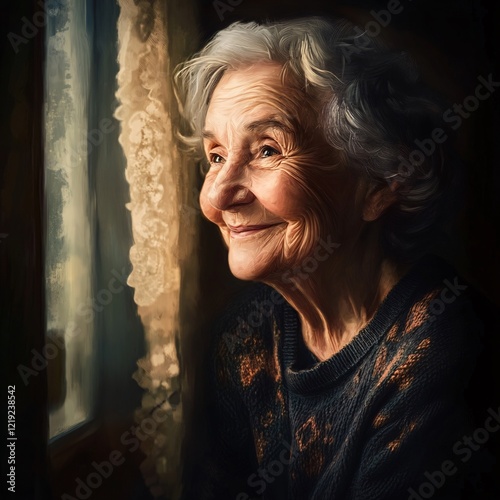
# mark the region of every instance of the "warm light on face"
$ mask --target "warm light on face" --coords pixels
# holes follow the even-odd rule
[[[219,227],[229,250],[229,263],[232,273],[240,279],[255,280],[266,280],[292,267],[309,255],[321,237],[325,237],[337,231],[334,216],[340,210],[338,205],[346,206],[341,187],[346,188],[342,170],[334,165],[337,161],[333,151],[326,143],[318,126],[313,121],[318,117],[305,94],[293,86],[282,82],[280,65],[267,63],[227,72],[214,91],[207,114],[203,134],[205,152],[210,165],[200,196],[200,205],[205,216]]]

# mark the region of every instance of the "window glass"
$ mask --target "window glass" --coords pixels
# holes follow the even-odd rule
[[[92,366],[95,348],[92,303],[92,220],[88,178],[88,148],[87,133],[88,125],[89,65],[90,49],[87,36],[85,0],[68,0],[53,6],[58,11],[47,16],[45,84],[45,149],[46,255],[45,267],[47,312],[47,343],[52,345],[47,351],[50,413],[50,437],[53,438],[86,421],[91,416],[94,387]]]

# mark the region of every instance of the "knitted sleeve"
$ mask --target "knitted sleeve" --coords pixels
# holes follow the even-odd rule
[[[379,355],[385,358],[373,389],[366,435],[366,441],[357,470],[350,487],[349,499],[362,500],[418,500],[425,498],[456,500],[460,498],[464,474],[475,452],[466,442],[468,413],[464,400],[464,391],[475,363],[479,348],[474,339],[466,339],[466,315],[457,312],[410,331],[400,333],[404,337],[393,345],[389,342],[381,346]]]

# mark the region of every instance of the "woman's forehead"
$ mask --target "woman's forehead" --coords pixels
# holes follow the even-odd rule
[[[241,102],[245,103],[253,100],[256,102],[263,98],[276,98],[282,95],[286,90],[288,86],[281,81],[281,71],[280,67],[268,65],[262,66],[254,66],[240,70],[230,70],[225,73],[215,88],[210,101],[210,106],[219,105],[224,105],[225,103],[236,104]]]
[[[217,135],[224,132],[228,127],[246,135],[260,135],[269,130],[278,131],[285,134],[291,134],[295,133],[296,123],[296,119],[280,109],[267,104],[257,104],[256,106],[244,108],[239,112],[231,112],[235,110],[230,110],[226,113],[223,112],[219,113],[215,107],[213,113],[208,114],[202,134],[204,138],[209,139],[213,138]]]
[[[215,89],[208,107],[205,124],[205,129],[211,129],[226,120],[235,122],[250,129],[255,129],[260,122],[275,121],[275,125],[291,126],[303,114],[305,94],[295,86],[282,80],[282,66],[276,63],[265,63],[240,69],[227,71]]]

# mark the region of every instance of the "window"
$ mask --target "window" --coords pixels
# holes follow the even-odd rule
[[[95,222],[89,183],[89,157],[92,137],[86,133],[89,122],[89,106],[91,46],[88,39],[84,1],[74,0],[60,5],[47,17],[45,85],[45,174],[46,214],[46,262],[47,341],[59,352],[50,362],[48,368],[50,418],[49,423],[49,437],[53,438],[88,420],[94,411],[96,387],[96,347],[92,303],[92,280],[94,264],[93,243],[95,236]]]
[[[79,427],[87,439],[100,434],[124,454],[134,452],[136,448],[122,443],[127,427],[120,429],[117,423],[136,412],[135,425],[152,429],[143,448],[156,471],[153,488],[173,491],[178,487],[181,414],[178,345],[180,324],[185,331],[194,321],[181,311],[182,293],[192,301],[196,292],[196,266],[191,250],[195,242],[198,213],[191,213],[187,222],[185,206],[195,206],[192,196],[197,169],[177,152],[173,132],[176,113],[170,75],[173,66],[185,56],[185,41],[170,41],[166,33],[174,15],[184,23],[190,18],[177,7],[170,18],[166,3],[121,1],[117,4],[82,0],[67,0],[47,20],[45,81],[46,263],[47,340],[60,353],[51,360],[48,367],[51,445],[55,451],[62,440],[72,440]],[[111,429],[102,428],[104,420]]]

